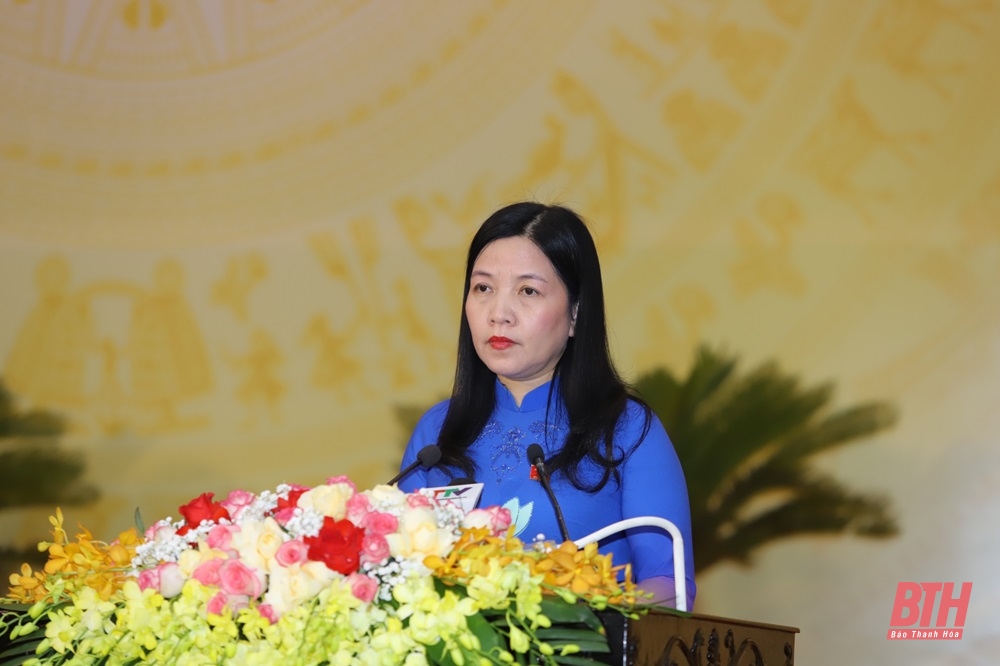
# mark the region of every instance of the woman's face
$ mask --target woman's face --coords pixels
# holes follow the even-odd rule
[[[551,379],[556,365],[565,350],[569,337],[574,334],[575,306],[571,306],[566,288],[550,261],[532,241],[523,237],[510,237],[497,240],[487,245],[476,259],[473,267],[465,310],[478,356],[512,393],[518,401],[529,391]]]

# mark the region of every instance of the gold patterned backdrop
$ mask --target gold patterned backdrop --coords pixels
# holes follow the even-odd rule
[[[888,398],[901,407],[901,424],[871,444],[825,457],[822,463],[861,488],[887,491],[899,510],[903,534],[890,542],[806,538],[770,547],[752,569],[720,567],[699,581],[700,610],[800,627],[801,663],[982,663],[1000,647],[1000,589],[991,556],[1000,544],[988,518],[999,510],[1000,360],[1000,3],[995,0],[668,0],[635,2],[483,0],[402,2],[382,0],[0,0],[0,375],[22,405],[54,408],[70,420],[65,444],[85,452],[101,501],[66,513],[102,534],[118,533],[139,506],[146,516],[168,515],[195,493],[316,481],[344,472],[366,486],[391,477],[406,436],[393,414],[399,405],[427,405],[449,391],[465,246],[478,224],[499,204],[524,197],[567,203],[589,218],[602,254],[615,356],[629,377],[661,365],[682,373],[699,341],[725,345],[748,363],[773,358],[805,378],[837,381],[839,403]],[[898,580],[974,581],[965,640],[948,645],[887,645],[884,634]],[[31,541],[48,510],[0,515],[4,539]]]

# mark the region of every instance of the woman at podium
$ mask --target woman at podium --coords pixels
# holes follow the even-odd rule
[[[451,485],[459,477],[484,484],[479,505],[508,507],[517,536],[524,542],[576,540],[628,517],[653,516],[672,521],[683,534],[687,606],[691,610],[695,594],[689,503],[684,475],[672,444],[659,419],[618,375],[609,352],[600,264],[594,241],[583,220],[568,208],[524,201],[501,208],[485,220],[469,244],[455,374],[451,397],[428,410],[416,425],[401,462],[403,471],[414,464],[424,446],[437,444],[441,460],[428,470],[417,466],[398,483],[402,490]],[[637,584],[663,605],[675,605],[672,538],[660,528],[638,527],[600,541],[600,551],[612,554],[614,565],[630,563]],[[539,473],[548,474],[551,496],[546,490]]]

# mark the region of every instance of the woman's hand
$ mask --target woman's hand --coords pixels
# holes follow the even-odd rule
[[[660,606],[664,606],[672,608],[676,608],[676,595],[674,578],[670,576],[656,576],[638,582],[637,586],[643,593],[652,594],[651,603]],[[687,612],[691,612],[693,607],[693,600],[689,591],[688,598]]]

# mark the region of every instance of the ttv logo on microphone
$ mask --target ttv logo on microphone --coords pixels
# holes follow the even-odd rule
[[[955,640],[961,639],[972,588],[972,582],[961,583],[961,591],[955,596],[955,584],[938,582],[900,582],[897,587],[887,639],[898,640],[946,639]],[[954,608],[954,624],[948,625],[949,613]],[[940,592],[940,602],[935,616],[933,609]],[[931,626],[931,618],[935,618],[935,624]]]

